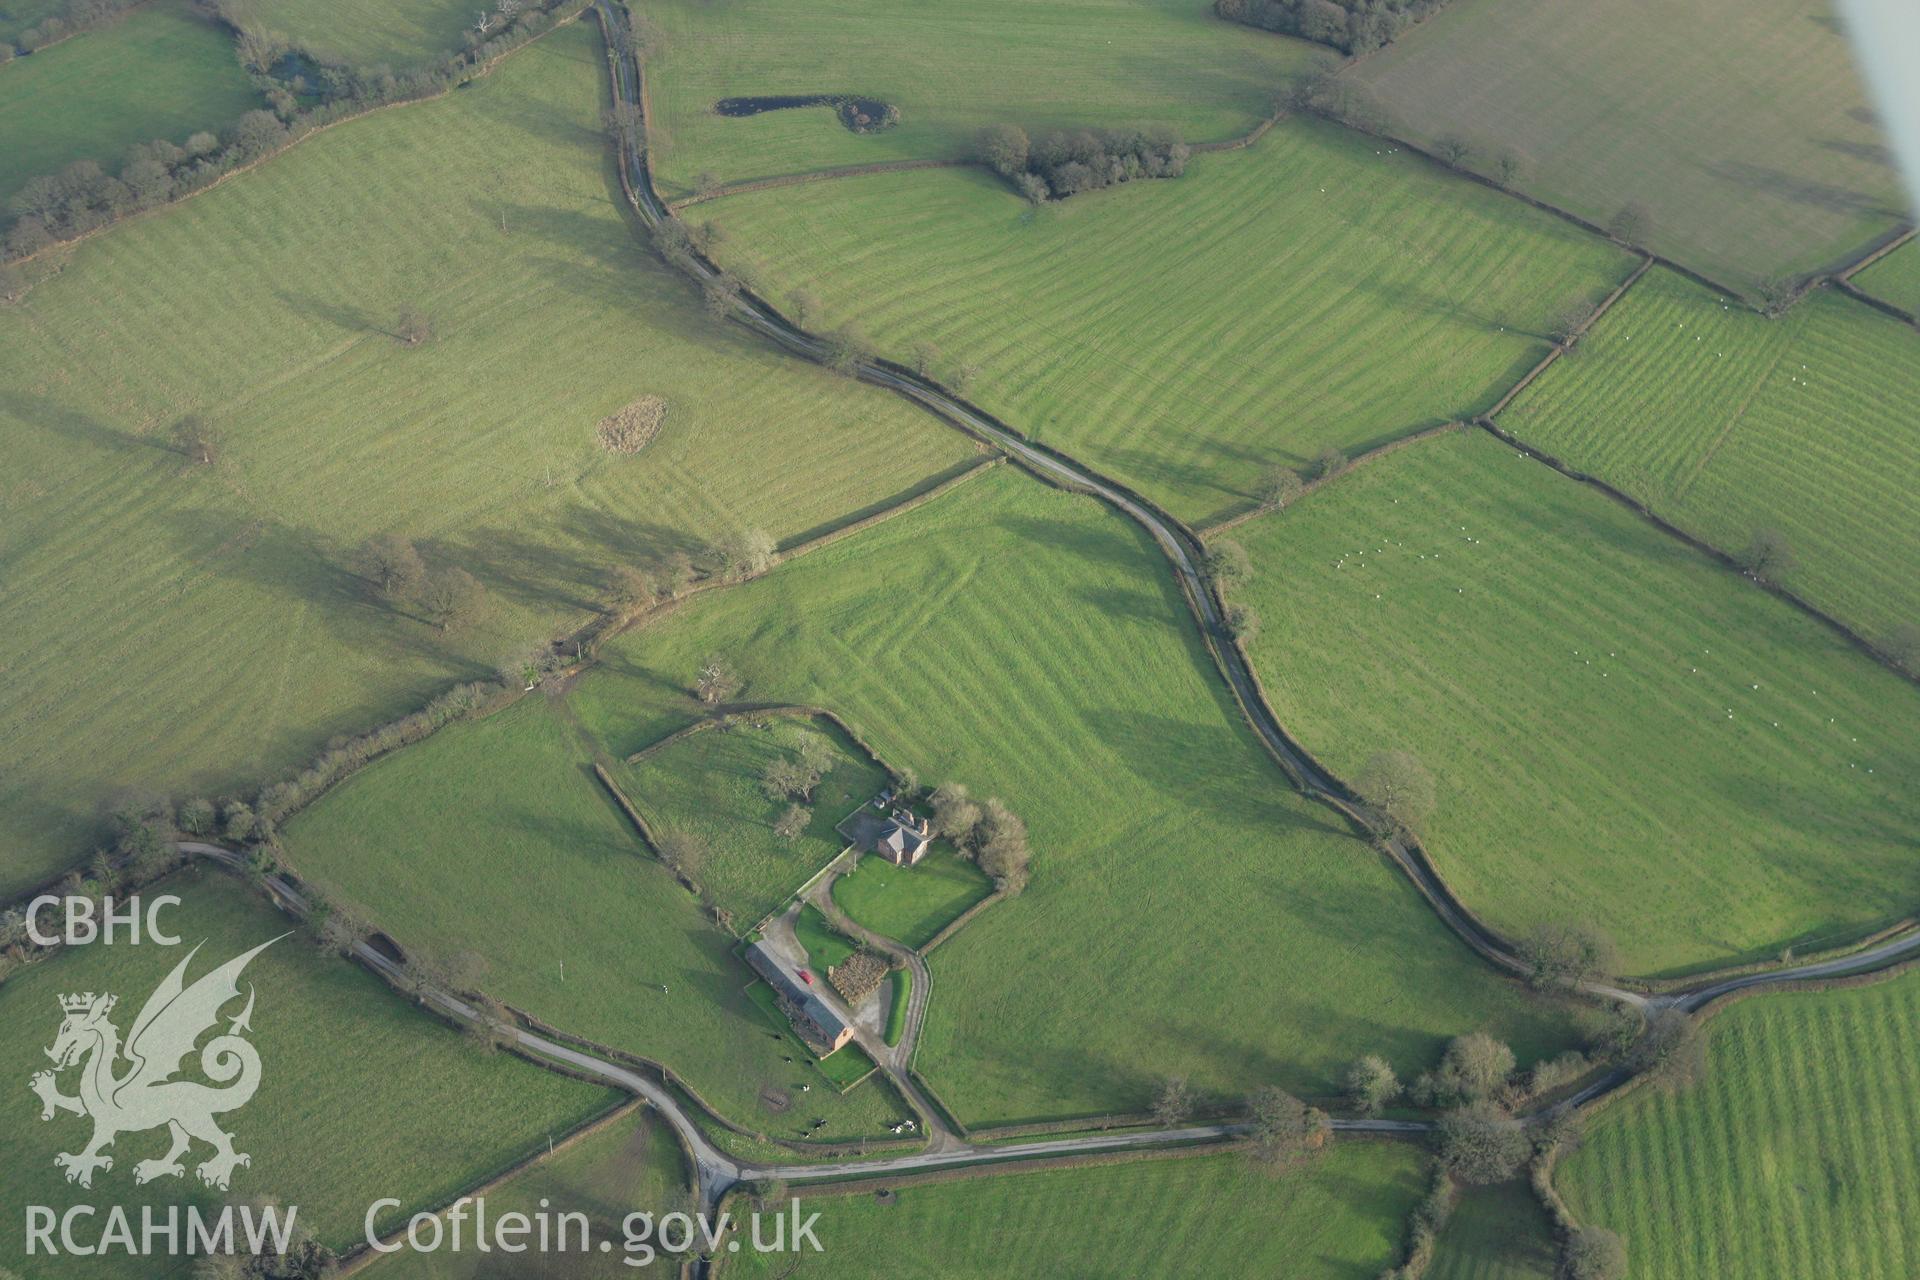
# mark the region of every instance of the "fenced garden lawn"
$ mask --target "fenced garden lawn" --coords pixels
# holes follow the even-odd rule
[[[661,185],[670,196],[690,193],[703,173],[725,182],[901,159],[965,158],[980,127],[1006,121],[1049,127],[1126,126],[1164,120],[1193,142],[1243,135],[1267,113],[1275,92],[1316,53],[1313,46],[1282,38],[1253,39],[1191,0],[971,0],[905,11],[877,0],[738,0],[720,7],[693,0],[660,0],[643,10],[661,33],[658,51],[648,60],[652,157]],[[724,98],[851,93],[891,103],[901,112],[898,126],[879,133],[855,134],[827,107],[776,110],[745,117],[722,117],[714,105]]]
[[[1262,1173],[1236,1155],[1029,1171],[899,1188],[883,1199],[868,1191],[802,1198],[802,1214],[821,1213],[816,1232],[839,1277],[908,1280],[983,1280],[1026,1272],[1037,1265],[1060,1274],[1149,1278],[1252,1273],[1281,1280],[1371,1280],[1395,1257],[1407,1213],[1424,1191],[1420,1156],[1407,1144],[1344,1143],[1279,1176]],[[744,1250],[723,1259],[721,1277],[780,1275],[781,1259]]]
[[[549,1213],[576,1212],[587,1214],[597,1238],[613,1238],[617,1246],[611,1254],[573,1252],[563,1260],[569,1280],[610,1280],[635,1274],[620,1248],[620,1226],[631,1213],[662,1214],[687,1210],[691,1204],[691,1173],[673,1131],[644,1107],[581,1139],[573,1146],[529,1168],[485,1196],[490,1221],[510,1212],[537,1215],[544,1203]],[[469,1248],[428,1253],[405,1250],[373,1264],[366,1273],[380,1280],[499,1280],[502,1258]]]
[[[10,445],[0,537],[8,600],[0,618],[0,893],[26,888],[82,858],[101,835],[100,803],[118,789],[241,794],[302,765],[337,734],[360,731],[413,709],[455,680],[476,678],[594,615],[617,565],[659,571],[671,555],[755,528],[788,540],[900,496],[973,453],[963,437],[892,397],[790,359],[704,317],[691,286],[651,255],[622,216],[600,124],[606,63],[597,31],[579,23],[552,32],[461,92],[349,121],[181,205],[135,219],[81,245],[58,274],[0,312],[0,432]],[[412,538],[431,571],[466,569],[488,592],[483,616],[445,632],[371,592],[355,548],[382,533]],[[612,455],[595,442],[596,422],[648,393],[667,402],[660,434],[638,454]],[[225,440],[214,466],[191,466],[170,437],[184,416],[199,415]],[[392,337],[398,313],[411,305],[431,320],[434,338],[411,350]],[[76,54],[123,24],[73,40]],[[31,67],[0,70],[0,92]]]
[[[735,718],[727,727],[693,734],[614,772],[655,831],[691,834],[703,843],[708,856],[699,878],[713,899],[732,912],[737,928],[744,929],[777,907],[846,847],[834,824],[885,786],[887,773],[828,721],[778,716]],[[768,767],[783,759],[794,760],[808,739],[830,744],[833,764],[814,789],[804,831],[785,840],[775,830],[792,798],[769,799],[762,786]]]
[[[1920,759],[1913,733],[1920,692],[1821,625],[1603,496],[1476,430],[1428,440],[1357,470],[1288,510],[1241,527],[1256,575],[1239,593],[1262,618],[1251,654],[1281,721],[1338,776],[1354,781],[1376,751],[1411,750],[1436,780],[1437,806],[1422,827],[1430,854],[1463,900],[1499,929],[1518,935],[1544,920],[1587,921],[1613,935],[1627,973],[1647,974],[1773,958],[1785,944],[1808,952],[1905,916],[1920,885],[1912,848]]]
[[[767,1105],[763,1093],[793,1094],[807,1074],[780,1059],[791,1054],[744,991],[753,974],[732,952],[732,941],[650,853],[592,774],[593,750],[560,710],[538,694],[484,720],[461,724],[369,767],[304,812],[285,831],[290,857],[303,877],[392,933],[411,954],[476,969],[479,989],[568,1032],[665,1063],[728,1119],[777,1137],[797,1137],[814,1116],[828,1120],[818,1139],[884,1135],[885,1127],[908,1114],[888,1087],[862,1088],[844,1099],[812,1093],[804,1118]]]
[[[1513,1040],[1523,1058],[1561,1047],[1571,1032],[1567,1014],[1490,975],[1428,912],[1408,885],[1322,810],[1295,798],[1228,700],[1160,553],[1136,527],[1090,499],[1060,493],[1003,467],[924,507],[784,565],[763,579],[710,595],[605,647],[602,663],[573,686],[568,705],[610,753],[628,752],[660,736],[704,660],[720,653],[740,672],[743,700],[833,707],[889,764],[1003,799],[1029,824],[1035,860],[1030,888],[977,917],[943,946],[916,1066],[968,1124],[1142,1109],[1162,1075],[1186,1071],[1203,1093],[1234,1097],[1265,1081],[1322,1094],[1353,1056],[1378,1050],[1409,1071],[1425,1066],[1445,1037],[1479,1025]],[[1224,951],[1259,963],[1214,963]]]
[[[1833,10],[1824,0],[1700,0],[1681,6],[1642,0],[1600,0],[1575,6],[1543,5],[1527,0],[1452,0],[1442,11],[1352,71],[1406,135],[1426,144],[1452,136],[1472,146],[1471,166],[1488,173],[1503,151],[1520,159],[1517,187],[1605,227],[1630,205],[1643,211],[1636,240],[1735,289],[1748,290],[1772,275],[1831,269],[1899,222],[1903,205],[1896,174]]]
[[[148,889],[147,894],[176,893],[184,900],[161,917],[183,945],[95,945],[73,949],[14,975],[0,988],[0,1016],[9,1030],[0,1063],[20,1094],[0,1142],[0,1191],[10,1204],[63,1206],[89,1194],[67,1184],[53,1154],[81,1150],[93,1128],[86,1118],[63,1113],[43,1124],[25,1083],[49,1063],[43,1052],[61,1026],[61,994],[111,991],[121,998],[111,1018],[126,1036],[149,993],[198,945],[187,982],[294,928],[248,964],[241,986],[256,992],[250,1036],[262,1062],[258,1092],[246,1106],[218,1118],[252,1162],[234,1171],[230,1192],[239,1201],[266,1195],[298,1210],[297,1223],[337,1250],[362,1239],[367,1208],[379,1197],[399,1197],[403,1206],[377,1219],[382,1231],[526,1157],[618,1101],[617,1092],[571,1080],[505,1054],[488,1052],[419,1010],[360,967],[317,950],[309,936],[244,884],[215,872],[187,871]],[[183,1177],[135,1185],[135,1163],[164,1155],[169,1141],[164,1128],[122,1134],[112,1147],[113,1169],[96,1173],[90,1195],[125,1206],[137,1224],[140,1205],[194,1204],[216,1210],[224,1195],[200,1185],[194,1167],[211,1149],[196,1142]],[[191,1257],[46,1255],[43,1251],[32,1263],[34,1277],[185,1278],[194,1267]],[[0,1250],[11,1259],[27,1255],[21,1213],[0,1220]],[[76,1091],[70,1071],[59,1082],[63,1093]],[[224,1011],[223,1027],[241,1008],[237,1001]]]
[[[1645,1088],[1612,1104],[1591,1120],[1583,1147],[1557,1167],[1555,1179],[1576,1218],[1618,1231],[1629,1241],[1634,1280],[1689,1280],[1702,1275],[1774,1275],[1819,1280],[1896,1280],[1909,1274],[1920,1247],[1920,1120],[1914,1105],[1920,1068],[1909,1048],[1920,1026],[1920,978],[1910,974],[1890,982],[1847,990],[1752,997],[1713,1016],[1708,1025],[1709,1065],[1703,1082],[1677,1096]]]
[[[921,342],[938,348],[932,371],[1019,430],[1127,483],[1195,525],[1252,507],[1272,466],[1307,467],[1324,447],[1353,451],[1487,408],[1549,349],[1544,335],[1564,305],[1603,298],[1632,268],[1626,254],[1564,223],[1355,132],[1294,119],[1243,151],[1196,157],[1184,176],[1089,192],[1033,210],[1000,179],[980,169],[876,175],[733,197],[689,207],[687,218],[724,228],[720,259],[754,275],[780,304],[818,332],[856,325],[885,354],[912,364]]]
[[[234,56],[232,36],[224,27],[193,14],[188,0],[155,0],[100,29],[87,32],[0,67],[0,209],[32,177],[55,174],[75,160],[94,160],[112,173],[128,146],[163,138],[180,145],[199,130],[218,132],[263,103]]]
[[[874,854],[863,855],[853,871],[838,878],[832,888],[833,901],[853,920],[871,930],[916,949],[930,941],[940,931],[992,891],[992,881],[970,860],[959,856],[947,842],[938,842],[916,866],[900,868]]]
[[[1877,643],[1903,625],[1920,625],[1920,505],[1912,501],[1910,480],[1920,465],[1920,332],[1836,291],[1821,290],[1770,322],[1672,273],[1655,270],[1639,281],[1580,344],[1578,358],[1559,362],[1517,399],[1499,421],[1511,433],[1628,493],[1671,522],[1729,553],[1741,554],[1757,529],[1779,530],[1797,563],[1779,575],[1784,584]]]

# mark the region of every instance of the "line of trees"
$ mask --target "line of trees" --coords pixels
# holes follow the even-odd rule
[[[72,36],[107,25],[143,0],[66,0],[59,10],[17,34],[11,43],[0,43],[0,66],[11,60],[17,54],[29,54]]]
[[[975,803],[964,785],[948,781],[936,788],[931,797],[933,832],[950,840],[963,854],[972,858],[982,871],[994,878],[1002,892],[1017,896],[1030,880],[1031,852],[1026,823],[997,797]]]
[[[452,86],[468,71],[537,36],[585,7],[587,0],[545,0],[545,4],[503,0],[483,31],[470,28],[466,48],[435,65],[396,72],[385,66],[362,68],[326,63],[313,52],[259,26],[231,0],[201,0],[200,13],[234,31],[236,55],[268,107],[247,112],[221,131],[197,131],[181,143],[159,138],[130,148],[113,174],[93,160],[76,160],[59,172],[31,178],[8,204],[13,219],[0,243],[0,255],[14,260],[88,233],[127,215],[177,200],[209,186],[228,173],[267,156],[318,128],[378,105],[429,96]]]
[[[1018,125],[1002,124],[985,128],[977,140],[977,158],[1007,180],[1033,204],[1143,178],[1177,178],[1183,174],[1191,151],[1170,126],[1157,125],[1134,129],[1055,131],[1031,138]]]
[[[1446,0],[1215,0],[1215,14],[1231,21],[1333,47],[1349,54],[1365,54],[1390,43],[1409,27],[1439,9]]]

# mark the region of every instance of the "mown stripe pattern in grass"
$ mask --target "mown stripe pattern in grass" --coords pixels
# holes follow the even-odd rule
[[[725,228],[721,259],[751,269],[789,309],[802,289],[820,300],[810,326],[858,325],[889,355],[909,361],[922,341],[938,347],[935,376],[951,380],[962,365],[978,366],[969,394],[1017,428],[1131,484],[1194,524],[1251,506],[1269,467],[1306,465],[1324,446],[1352,451],[1487,408],[1547,351],[1542,335],[1560,304],[1603,297],[1630,269],[1627,257],[1603,242],[1373,139],[1320,123],[1289,119],[1248,150],[1199,157],[1179,180],[1144,181],[1030,210],[998,179],[979,170],[890,173],[693,205],[687,216]]]
[[[1355,779],[1376,750],[1406,748],[1438,778],[1438,808],[1424,829],[1430,852],[1465,901],[1500,929],[1518,935],[1545,918],[1588,921],[1613,934],[1630,973],[1770,957],[1782,944],[1819,945],[1906,914],[1920,885],[1912,853],[1920,759],[1913,735],[1920,693],[1814,620],[1770,596],[1593,490],[1476,431],[1430,439],[1354,472],[1284,512],[1241,527],[1258,575],[1243,594],[1263,618],[1252,656],[1283,722],[1339,776]]]
[[[1596,1118],[1581,1149],[1560,1165],[1555,1179],[1577,1217],[1617,1230],[1629,1240],[1635,1280],[1693,1280],[1701,1276],[1792,1276],[1799,1280],[1905,1280],[1920,1257],[1920,1067],[1910,1048],[1920,1025],[1920,978],[1910,975],[1868,988],[1752,998],[1715,1016],[1709,1025],[1710,1065],[1704,1082],[1677,1096],[1646,1089],[1623,1099]]]
[[[1920,473],[1920,337],[1911,328],[1835,291],[1818,291],[1775,320],[1766,319],[1670,272],[1653,270],[1581,342],[1578,357],[1560,362],[1517,399],[1500,421],[1512,434],[1629,493],[1661,515],[1725,551],[1740,552],[1758,527],[1784,531],[1799,564],[1783,580],[1794,590],[1874,640],[1903,623],[1920,623],[1920,505],[1911,500],[1909,478]]]

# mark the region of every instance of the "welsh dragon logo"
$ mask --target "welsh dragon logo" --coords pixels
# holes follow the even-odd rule
[[[122,1046],[119,1030],[108,1017],[118,1000],[114,995],[87,993],[60,997],[64,1018],[53,1046],[45,1051],[56,1066],[34,1074],[29,1085],[43,1102],[42,1121],[64,1111],[93,1119],[94,1135],[82,1150],[53,1157],[69,1181],[90,1188],[95,1170],[111,1171],[114,1161],[102,1152],[120,1135],[166,1126],[172,1145],[163,1157],[138,1161],[134,1170],[136,1183],[184,1175],[182,1160],[197,1139],[213,1147],[213,1155],[197,1166],[197,1176],[207,1186],[226,1191],[235,1167],[250,1164],[250,1157],[234,1149],[232,1136],[217,1125],[213,1117],[242,1108],[256,1093],[262,1071],[258,1052],[242,1034],[249,1031],[255,993],[250,983],[245,1006],[199,1053],[200,1071],[213,1085],[174,1077],[203,1034],[218,1023],[222,1008],[239,997],[238,978],[249,962],[278,938],[257,946],[186,986],[183,976],[199,947],[193,949],[147,999]],[[78,1095],[61,1094],[56,1074],[79,1067]]]

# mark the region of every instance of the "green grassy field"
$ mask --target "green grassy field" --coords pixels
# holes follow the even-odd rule
[[[979,366],[970,395],[1019,430],[1101,467],[1195,524],[1250,506],[1263,473],[1274,464],[1301,465],[1327,445],[1351,451],[1486,408],[1547,350],[1541,334],[1564,301],[1602,296],[1627,273],[1625,255],[1559,222],[1350,131],[1296,120],[1274,129],[1252,150],[1196,158],[1185,177],[1084,194],[1033,212],[999,180],[979,170],[896,173],[728,198],[688,209],[692,221],[716,221],[730,234],[720,257],[750,269],[786,307],[801,289],[820,299],[820,330],[855,322],[888,354],[909,361],[919,341],[938,345],[942,378],[960,363]]]
[[[1577,1218],[1611,1228],[1626,1237],[1635,1280],[1693,1280],[1701,1276],[1791,1276],[1808,1280],[1890,1280],[1911,1275],[1920,1246],[1920,1128],[1912,1101],[1920,1087],[1920,1068],[1909,1048],[1920,1025],[1920,978],[1910,975],[1884,984],[1828,993],[1773,995],[1746,1001],[1715,1016],[1709,1025],[1710,1066],[1705,1082],[1678,1096],[1643,1090],[1609,1106],[1589,1126],[1585,1145],[1556,1169],[1556,1182]]]
[[[992,882],[972,862],[957,855],[948,844],[940,843],[912,868],[897,867],[874,854],[861,857],[854,871],[837,879],[832,890],[834,902],[852,919],[871,930],[917,949],[930,940],[945,926],[992,891]]]
[[[472,27],[481,6],[461,0],[245,0],[243,10],[264,28],[281,33],[330,61],[363,67],[390,65],[397,67],[438,60],[463,47],[465,32]]]
[[[220,1118],[251,1162],[234,1173],[231,1191],[239,1199],[265,1194],[298,1209],[297,1222],[337,1249],[362,1238],[364,1214],[376,1198],[399,1197],[404,1207],[378,1220],[381,1230],[444,1201],[568,1131],[616,1100],[613,1092],[578,1083],[504,1054],[486,1055],[457,1033],[420,1013],[368,973],[316,950],[303,932],[268,947],[248,966],[242,981],[257,992],[250,1037],[262,1060],[260,1089],[247,1106]],[[0,988],[0,1017],[11,1031],[0,1062],[13,1093],[0,1153],[0,1194],[9,1205],[125,1204],[137,1219],[137,1205],[189,1202],[214,1210],[226,1197],[199,1184],[193,1168],[210,1150],[196,1143],[185,1178],[134,1185],[136,1161],[165,1154],[165,1132],[124,1133],[113,1145],[114,1169],[97,1173],[90,1191],[68,1185],[51,1157],[58,1151],[78,1151],[91,1131],[87,1120],[63,1113],[44,1125],[26,1085],[61,1023],[60,994],[109,990],[121,998],[112,1018],[124,1036],[158,982],[198,944],[188,981],[294,926],[249,890],[222,875],[186,872],[145,892],[179,894],[185,901],[163,918],[184,945],[94,945],[21,972]],[[0,1223],[0,1264],[36,1278],[185,1276],[191,1262],[148,1257],[23,1259],[22,1214],[10,1211]],[[63,1092],[75,1092],[75,1075],[62,1077]]]
[[[703,171],[728,181],[897,159],[967,157],[979,128],[1006,121],[1037,129],[1168,122],[1192,142],[1242,135],[1267,113],[1276,91],[1315,54],[1313,46],[1279,37],[1259,39],[1213,16],[1205,0],[1088,0],[1038,5],[1027,0],[966,0],[905,10],[878,0],[736,0],[721,6],[698,0],[660,0],[642,9],[664,34],[663,48],[648,64],[653,162],[665,189],[685,193]],[[827,108],[789,109],[730,119],[716,114],[713,104],[726,97],[847,93],[877,98],[899,106],[902,121],[884,134],[855,135]]]
[[[1517,933],[1543,918],[1590,921],[1611,932],[1633,974],[1769,957],[1790,941],[1805,950],[1907,914],[1920,883],[1911,852],[1920,761],[1912,734],[1920,693],[1822,627],[1610,501],[1475,430],[1424,442],[1355,472],[1286,512],[1241,528],[1259,575],[1245,594],[1264,621],[1252,654],[1281,720],[1338,775],[1352,780],[1379,749],[1411,749],[1437,778],[1439,803],[1425,834],[1435,860],[1463,899],[1497,927]]]
[[[656,830],[691,833],[703,839],[710,855],[698,879],[713,899],[733,912],[736,928],[744,930],[778,906],[846,846],[833,826],[884,786],[887,774],[830,723],[771,717],[763,721],[695,734],[616,772],[622,786]],[[788,842],[772,830],[791,801],[770,801],[760,788],[766,767],[782,757],[793,758],[808,735],[834,744],[836,764],[814,790],[811,818],[803,834]]]
[[[1524,1179],[1496,1185],[1466,1188],[1442,1232],[1427,1280],[1555,1280],[1557,1252],[1546,1213]]]
[[[1742,290],[1775,273],[1806,272],[1834,266],[1899,220],[1903,206],[1897,178],[1827,0],[1716,0],[1673,6],[1650,0],[1605,0],[1573,7],[1540,5],[1529,0],[1457,0],[1354,71],[1407,135],[1423,142],[1450,135],[1469,141],[1484,172],[1503,148],[1522,157],[1518,187],[1605,226],[1630,201],[1648,211],[1649,247]]]
[[[88,32],[5,66],[0,85],[0,205],[13,196],[30,177],[56,173],[74,160],[91,159],[114,173],[127,146],[163,138],[179,143],[198,130],[219,131],[262,102],[234,57],[232,37],[218,25],[192,15],[185,0],[157,0],[98,30]]]
[[[626,1216],[638,1212],[659,1214],[684,1210],[691,1201],[687,1163],[671,1129],[643,1108],[586,1137],[568,1149],[515,1176],[509,1183],[483,1197],[490,1222],[512,1211],[535,1216],[545,1201],[547,1214],[586,1213],[590,1224],[590,1243],[611,1238],[616,1250],[609,1255],[590,1250],[586,1257],[571,1247],[567,1252],[529,1253],[510,1260],[477,1252],[470,1234],[464,1237],[465,1251],[424,1253],[405,1249],[371,1265],[367,1273],[382,1280],[501,1280],[510,1275],[542,1280],[563,1275],[573,1280],[604,1280],[636,1274],[621,1250]]]
[[[1560,363],[1517,400],[1500,422],[1515,435],[1628,492],[1668,519],[1718,547],[1738,554],[1758,527],[1783,531],[1799,562],[1784,581],[1809,600],[1875,640],[1902,623],[1920,624],[1920,507],[1909,500],[1908,480],[1920,466],[1920,334],[1837,292],[1813,294],[1775,322],[1722,304],[1706,291],[1674,274],[1655,272],[1642,279],[1588,337],[1581,359]]]
[[[1254,1170],[1236,1156],[1121,1163],[1087,1168],[1013,1172],[947,1183],[900,1188],[887,1203],[868,1193],[802,1199],[802,1214],[821,1212],[815,1231],[836,1276],[921,1278],[995,1277],[1032,1272],[1078,1277],[1174,1277],[1254,1274],[1288,1280],[1371,1280],[1396,1254],[1407,1213],[1421,1193],[1420,1155],[1409,1145],[1356,1143],[1336,1146],[1304,1167],[1274,1177]],[[721,1276],[779,1275],[783,1260],[777,1255],[759,1256],[743,1248],[720,1267]]]
[[[7,604],[0,617],[0,892],[22,888],[86,856],[102,796],[124,786],[174,792],[243,790],[304,762],[334,735],[378,724],[589,616],[615,564],[656,565],[667,555],[752,526],[791,539],[898,496],[972,454],[962,437],[893,398],[784,357],[702,317],[696,293],[642,250],[616,204],[600,127],[604,64],[596,31],[576,24],[551,34],[460,93],[345,123],[205,195],[87,241],[64,270],[0,313],[0,428],[12,455],[0,487]],[[372,601],[350,567],[357,544],[385,531],[415,538],[430,566],[463,566],[489,587],[492,609],[479,623],[447,634]],[[647,393],[668,402],[661,434],[637,456],[610,455],[594,442],[597,420]],[[226,439],[217,467],[190,469],[166,441],[186,413],[202,414]],[[399,309],[411,304],[430,315],[438,336],[410,351],[387,336]]]
[[[1566,1016],[1490,976],[1436,922],[1407,885],[1320,810],[1297,799],[1251,737],[1218,680],[1161,555],[1135,527],[1098,505],[1001,468],[928,506],[783,566],[767,578],[717,594],[614,643],[569,696],[581,720],[612,753],[633,750],[686,710],[684,689],[707,653],[724,652],[746,678],[742,698],[832,706],[890,763],[1003,798],[1029,822],[1036,856],[1032,886],[978,918],[935,955],[936,985],[916,1063],[968,1122],[1096,1113],[1144,1106],[1161,1075],[1186,1071],[1199,1089],[1236,1095],[1266,1080],[1321,1093],[1352,1056],[1379,1050],[1409,1071],[1425,1065],[1445,1036],[1483,1025],[1515,1041],[1523,1057],[1563,1043]]]
[[[1911,241],[1853,278],[1852,283],[1865,291],[1912,312],[1920,313],[1920,244]]]
[[[305,879],[359,908],[408,947],[444,960],[470,950],[485,960],[484,990],[569,1032],[664,1062],[732,1120],[777,1137],[792,1137],[813,1116],[830,1120],[820,1138],[881,1134],[885,1125],[907,1114],[886,1087],[863,1088],[845,1100],[811,1094],[802,1113],[786,1115],[762,1101],[762,1090],[793,1091],[806,1076],[782,1060],[799,1042],[778,1037],[744,991],[753,975],[730,950],[730,940],[644,847],[592,774],[593,748],[562,708],[536,695],[482,721],[455,726],[358,774],[296,819],[285,833],[290,858]]]

